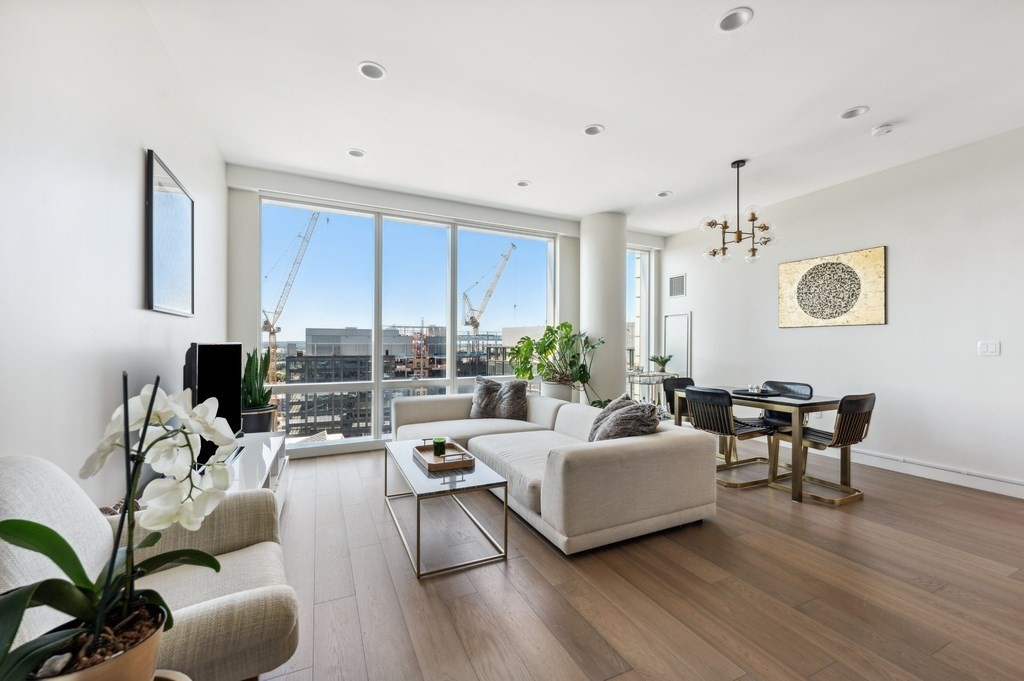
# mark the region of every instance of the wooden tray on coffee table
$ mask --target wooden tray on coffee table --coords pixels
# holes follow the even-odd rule
[[[445,455],[441,457],[433,455],[433,443],[427,443],[413,447],[415,460],[430,472],[467,468],[472,468],[475,464],[475,457],[460,445],[451,441],[446,442]]]

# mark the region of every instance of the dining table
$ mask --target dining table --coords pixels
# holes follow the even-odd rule
[[[828,396],[816,395],[806,399],[773,395],[758,395],[746,392],[746,388],[735,386],[709,386],[728,391],[731,396],[734,405],[790,413],[791,422],[792,443],[795,452],[803,440],[804,419],[805,415],[816,412],[834,411],[838,409],[841,398]],[[792,456],[792,501],[803,502],[803,492],[804,462],[801,456]],[[685,401],[685,392],[677,391],[674,396],[675,425],[682,425],[682,406]],[[735,391],[743,391],[745,394],[735,394]]]

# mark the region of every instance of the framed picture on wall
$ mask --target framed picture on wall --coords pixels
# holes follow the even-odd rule
[[[692,376],[692,353],[691,342],[692,338],[691,319],[691,313],[665,315],[663,326],[663,354],[674,356],[668,366],[668,370],[682,377]]]
[[[179,181],[152,149],[148,150],[146,164],[146,185],[145,208],[147,275],[146,289],[147,309],[184,316],[194,316],[194,201]]]

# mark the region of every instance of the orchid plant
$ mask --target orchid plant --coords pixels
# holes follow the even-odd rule
[[[101,440],[79,472],[82,478],[94,477],[116,452],[123,451],[126,492],[108,563],[96,578],[87,576],[77,555],[65,539],[46,526],[27,520],[0,520],[0,539],[48,557],[71,580],[49,579],[0,593],[0,679],[23,678],[44,663],[52,668],[54,660],[65,657],[56,673],[75,671],[102,646],[117,651],[118,643],[110,639],[120,626],[144,606],[155,605],[164,609],[166,630],[174,626],[169,608],[156,591],[136,588],[135,580],[157,569],[177,564],[199,565],[219,571],[219,561],[205,552],[189,549],[170,551],[135,562],[135,550],[154,546],[160,540],[160,531],[177,524],[189,530],[198,530],[204,520],[224,498],[232,482],[232,472],[227,462],[238,446],[226,419],[217,417],[218,401],[213,397],[194,407],[189,389],[169,396],[159,386],[159,377],[136,397],[128,399],[127,374],[122,374],[123,404],[114,411]],[[75,618],[70,625],[43,635],[11,651],[11,646],[26,609],[46,605]],[[137,515],[134,511],[144,463],[163,476],[150,482],[139,499],[145,508]],[[217,445],[215,454],[200,467],[198,457],[202,439]],[[74,641],[78,655],[53,656]],[[135,537],[136,517],[139,525],[151,532],[137,542]]]

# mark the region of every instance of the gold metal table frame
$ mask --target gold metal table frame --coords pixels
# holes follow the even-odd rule
[[[428,493],[417,494],[392,448],[392,443],[386,443],[384,453],[384,495],[387,506],[414,570],[418,579],[498,561],[507,560],[508,520],[508,491],[507,480],[490,484],[470,486],[462,489],[454,488]],[[450,496],[485,537],[498,553],[491,555],[425,571],[422,569],[421,548],[422,501],[440,497]],[[499,487],[503,489],[503,540],[500,545],[457,496],[471,492],[490,490]],[[415,556],[392,504],[392,499],[414,497],[416,501],[416,538]],[[388,493],[388,460],[391,456],[395,458],[395,465],[410,491],[393,494]],[[445,471],[449,474],[458,474],[460,469]],[[419,465],[411,461],[413,466]],[[483,465],[478,461],[477,466]]]
[[[834,411],[838,409],[840,398],[820,396],[815,396],[806,400],[778,396],[774,397],[751,397],[732,395],[733,405],[790,413],[792,441],[796,443],[803,441],[803,422],[805,414],[817,412]],[[793,456],[791,467],[791,493],[793,501],[801,503],[804,499],[803,484],[805,480],[804,463],[800,456]],[[685,393],[675,392],[675,425],[681,425],[680,408],[681,401],[685,401]],[[716,386],[731,392],[737,388],[729,386]],[[774,486],[774,478],[768,483]]]

